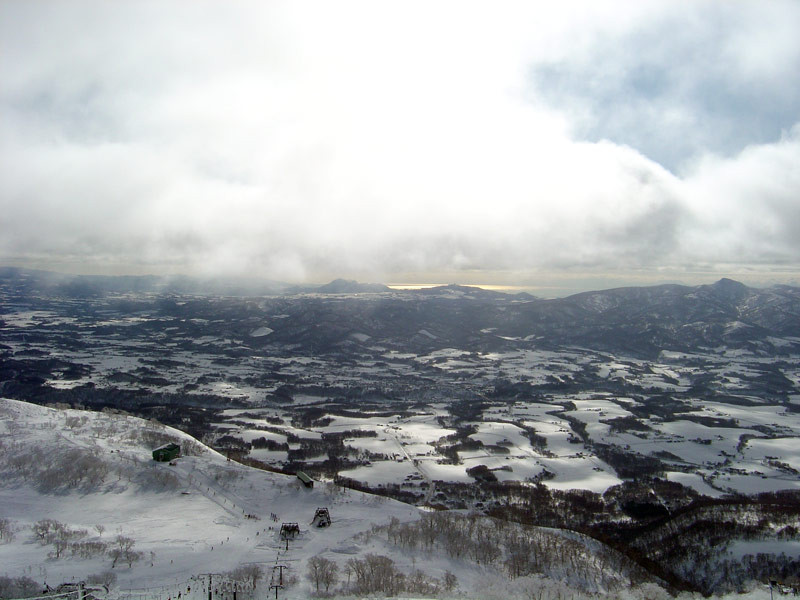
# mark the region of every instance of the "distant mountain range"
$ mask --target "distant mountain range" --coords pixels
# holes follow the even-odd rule
[[[574,345],[602,350],[631,352],[651,356],[665,349],[682,351],[729,346],[774,355],[800,339],[800,288],[782,285],[759,289],[725,278],[711,285],[687,286],[672,284],[644,287],[631,287],[581,293],[559,299],[540,299],[525,293],[509,294],[468,286],[451,285],[415,290],[393,290],[384,285],[338,279],[322,286],[294,287],[275,282],[254,283],[231,280],[205,280],[189,278],[74,276],[14,268],[1,268],[0,284],[18,296],[45,295],[75,298],[131,293],[237,296],[277,296],[285,316],[273,333],[263,338],[263,345],[283,343],[309,344],[318,352],[367,336],[373,342],[387,339],[410,344],[420,350],[451,347],[480,351],[493,350],[510,342],[555,347]],[[343,303],[325,301],[328,295],[351,295],[354,301]],[[175,310],[189,317],[191,304]]]
[[[366,334],[373,340],[404,340],[421,351],[444,347],[482,351],[528,342],[532,345],[559,347],[571,345],[652,356],[663,350],[691,351],[696,348],[735,347],[768,354],[780,353],[788,338],[800,337],[800,288],[785,286],[757,289],[723,278],[715,284],[695,286],[668,285],[587,292],[564,298],[544,300],[525,294],[508,294],[464,286],[450,286],[374,295],[354,304],[294,302],[287,311],[291,316],[283,322],[287,341],[307,338],[317,349],[339,343],[353,334]],[[278,330],[268,341],[276,344],[282,337]],[[364,291],[360,286],[350,290]]]
[[[754,351],[774,349],[770,337],[795,337],[800,335],[800,288],[780,285],[762,289],[751,288],[730,279],[722,279],[713,284],[696,286],[666,285],[636,288],[624,288],[582,293],[562,299],[533,303],[526,311],[526,317],[552,333],[559,332],[562,337],[590,345],[628,346],[634,349],[682,348],[688,350],[698,346],[747,345]]]
[[[133,276],[77,275],[14,267],[0,267],[0,280],[12,281],[19,290],[71,297],[96,297],[111,293],[164,293],[231,296],[240,297],[267,295],[386,293],[398,291],[380,283],[366,283],[339,278],[323,285],[296,285],[284,282],[248,278],[220,277],[208,278],[185,276],[157,276],[153,275]],[[459,295],[506,296],[503,292],[492,291],[473,286],[445,285],[404,291],[426,295],[439,295],[444,294]],[[521,293],[515,297],[532,299],[531,294]]]
[[[0,267],[0,280],[13,281],[20,290],[74,297],[94,297],[109,293],[165,293],[209,295],[248,296],[310,293],[329,294],[378,293],[392,290],[383,284],[365,283],[342,279],[336,279],[322,286],[312,285],[300,286],[278,281],[227,277],[206,278],[183,276],[156,276],[152,275],[136,276],[76,275],[13,267]]]
[[[309,293],[332,294],[376,293],[388,292],[392,289],[382,284],[366,283],[362,283],[352,280],[347,280],[339,278],[334,280],[327,284],[320,286],[297,286],[288,288],[287,293]]]
[[[13,267],[0,267],[0,280],[12,281],[21,290],[33,293],[44,293],[72,297],[96,297],[111,293],[150,293],[207,294],[237,296],[270,295],[285,293],[290,286],[285,283],[275,281],[225,277],[205,278],[182,276],[157,276],[151,275],[135,276],[75,275]]]

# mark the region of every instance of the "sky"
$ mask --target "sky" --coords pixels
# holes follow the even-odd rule
[[[705,283],[727,276],[754,285],[800,281],[800,2],[775,0],[604,2],[432,2],[56,1],[0,0],[0,263],[76,273],[226,275],[294,282],[324,282],[339,276],[363,281],[511,284],[556,295],[577,290],[664,282]]]

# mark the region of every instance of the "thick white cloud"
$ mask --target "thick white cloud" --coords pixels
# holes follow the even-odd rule
[[[393,3],[28,3],[0,3],[0,180],[0,261],[67,264],[84,271],[99,270],[256,274],[294,280],[352,274],[389,278],[398,273],[510,272],[521,274],[560,269],[582,269],[602,273],[742,264],[764,269],[798,265],[798,145],[796,84],[785,75],[800,55],[791,24],[796,4],[776,2],[757,15],[751,5],[709,2],[618,3],[576,2],[548,11],[545,4]],[[706,75],[725,85],[709,95],[701,83]],[[740,117],[750,130],[731,135],[730,125]],[[754,82],[770,93],[760,108]]]
[[[777,142],[772,144],[749,146],[734,158],[726,159],[711,155],[700,160],[685,181],[685,197],[693,208],[694,226],[686,230],[685,249],[706,257],[709,262],[732,262],[762,264],[796,264],[800,256],[800,158],[800,125],[797,125]]]
[[[745,3],[705,2],[675,3],[623,30],[596,29],[581,50],[569,49],[535,65],[531,75],[541,95],[552,105],[570,111],[576,134],[590,140],[607,138],[636,147],[640,151],[676,171],[691,165],[698,155],[710,151],[731,157],[750,144],[773,142],[796,123],[800,112],[800,87],[791,84],[800,68],[800,38],[797,34],[800,6],[795,2]]]

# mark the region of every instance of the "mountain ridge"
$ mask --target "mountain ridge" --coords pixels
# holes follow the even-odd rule
[[[392,290],[380,284],[362,284],[344,279],[289,295],[232,297],[224,315],[251,320],[246,326],[247,344],[260,348],[310,345],[316,353],[353,350],[381,341],[392,347],[402,344],[421,352],[450,347],[486,352],[518,344],[540,347],[561,347],[575,345],[603,351],[623,351],[646,357],[656,356],[663,351],[684,351],[728,345],[757,352],[780,353],[772,338],[800,338],[800,288],[789,286],[751,288],[732,280],[722,279],[714,283],[695,286],[667,284],[583,292],[563,298],[542,299],[467,286],[450,285],[418,290]],[[199,318],[219,319],[220,300],[210,292],[201,295],[194,292],[180,296],[168,291],[156,295],[159,311],[167,318],[195,320]],[[7,269],[0,274],[0,282],[11,298],[30,298],[34,296],[73,298],[73,287],[62,283],[37,288],[37,276]],[[143,305],[144,295],[142,300],[116,300],[113,295],[102,301]],[[269,311],[282,315],[279,321],[268,317]],[[262,309],[256,309],[250,300],[257,298]],[[259,329],[270,335],[250,336]]]
[[[233,277],[227,276],[203,277],[184,275],[84,275],[12,266],[0,266],[0,279],[23,281],[29,287],[55,293],[82,295],[98,295],[106,293],[144,292],[158,293],[226,294],[231,296],[300,294],[305,293],[394,293],[400,291],[381,283],[366,283],[344,278],[336,278],[324,284],[307,284],[299,285],[273,280],[250,277]],[[765,290],[773,288],[797,288],[787,284],[778,284],[762,287],[750,287],[735,280],[724,277],[713,283],[694,286],[676,283],[669,283],[638,286],[625,286],[584,291],[552,299],[562,300],[600,292],[609,293],[623,292],[627,290],[649,289],[665,287],[690,288],[706,288],[719,295],[742,293],[753,290]],[[482,293],[534,299],[541,299],[527,292],[511,292],[483,288],[479,285],[465,284],[444,284],[436,286],[402,290],[411,293],[430,294],[478,290]]]

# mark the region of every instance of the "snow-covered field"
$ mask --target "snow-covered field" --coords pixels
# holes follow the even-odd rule
[[[435,326],[413,327],[418,345],[378,337],[366,324],[350,330],[338,351],[318,352],[309,344],[271,346],[292,320],[282,309],[221,327],[222,319],[183,318],[155,308],[127,311],[114,306],[121,297],[92,304],[62,299],[52,304],[2,302],[3,349],[15,372],[54,362],[43,390],[80,388],[72,398],[89,398],[88,390],[182,395],[191,407],[195,395],[213,394],[206,407],[237,406],[208,416],[218,435],[236,436],[246,443],[265,437],[273,449],[253,448],[249,457],[277,466],[298,462],[292,452],[352,430],[342,441],[349,464],[338,474],[378,488],[400,484],[429,504],[437,483],[475,483],[467,470],[486,466],[499,481],[537,482],[556,490],[581,489],[602,493],[621,482],[617,464],[598,448],[661,461],[660,475],[712,497],[800,488],[800,373],[797,338],[769,338],[779,355],[756,349],[698,346],[694,352],[665,351],[649,360],[580,347],[538,348],[536,335],[501,336],[490,326],[479,333],[518,344],[454,346]],[[29,453],[48,482],[44,486],[29,475],[25,460],[5,470],[0,488],[0,519],[11,519],[21,531],[13,542],[0,544],[0,574],[14,575],[22,564],[30,575],[51,582],[107,569],[109,559],[46,558],[52,548],[31,542],[30,525],[47,516],[88,532],[84,540],[108,542],[119,534],[132,536],[144,557],[130,568],[117,566],[120,584],[132,585],[143,578],[169,585],[176,565],[187,572],[229,570],[242,562],[275,563],[277,549],[262,541],[274,533],[264,515],[307,524],[317,505],[332,507],[334,527],[324,533],[309,529],[286,560],[305,561],[316,552],[342,560],[356,544],[361,552],[388,550],[352,537],[391,518],[414,519],[419,514],[411,507],[319,484],[314,491],[302,489],[292,478],[244,468],[205,448],[171,466],[153,464],[148,454],[161,429],[136,419],[44,409],[6,402],[7,415],[0,417],[1,458]],[[107,469],[101,486],[57,485],[58,468],[69,471],[58,459],[70,448],[93,454]],[[483,412],[458,414],[458,403],[481,405]],[[316,447],[306,462],[318,465],[328,457]],[[453,564],[461,580],[472,581],[469,569]],[[412,556],[396,559],[407,572],[413,567]],[[728,334],[742,328],[735,320],[727,325]],[[178,528],[173,515],[188,515]],[[337,529],[350,518],[358,524]],[[141,428],[152,433],[140,440]],[[238,515],[260,515],[259,521]]]
[[[227,410],[222,416],[238,424],[234,428],[223,421],[216,423],[220,430],[248,442],[260,436],[283,442],[289,434],[308,440],[319,440],[324,435],[354,430],[367,432],[375,436],[344,438],[343,443],[355,453],[368,453],[369,464],[341,471],[341,475],[374,487],[411,480],[410,487],[432,481],[463,483],[472,481],[466,470],[483,464],[501,481],[540,481],[554,489],[585,489],[600,493],[621,482],[612,467],[595,455],[574,432],[570,420],[583,423],[588,441],[612,445],[631,453],[662,457],[669,477],[710,497],[732,492],[748,493],[800,488],[800,436],[800,413],[790,411],[782,405],[737,406],[702,400],[693,401],[691,412],[682,413],[671,419],[636,417],[638,400],[604,393],[555,397],[552,404],[527,402],[489,406],[467,439],[480,444],[476,449],[458,451],[459,464],[443,464],[442,440],[457,430],[440,424],[448,410],[432,404],[412,415],[348,416],[326,414],[322,425],[299,428],[290,424],[292,412],[278,409]],[[285,458],[253,450],[253,456],[279,465]],[[542,447],[533,446],[525,429],[547,441]],[[279,426],[253,416],[259,413],[284,420]],[[297,397],[293,406],[299,406],[317,397]],[[686,477],[686,467],[693,467],[696,477]],[[265,426],[282,432],[258,430]],[[631,430],[631,422],[640,424]]]
[[[445,581],[448,572],[457,585],[450,592],[440,591],[435,597],[479,599],[586,598],[612,584],[619,598],[666,598],[665,592],[651,582],[630,590],[626,565],[596,541],[559,530],[533,528],[518,532],[568,554],[578,567],[575,571],[554,556],[547,560],[546,574],[512,579],[458,547],[445,551],[444,529],[438,534],[436,546],[402,543],[404,527],[414,527],[427,514],[409,505],[319,482],[310,490],[293,477],[256,470],[228,460],[180,431],[130,416],[45,407],[12,400],[0,400],[0,472],[0,519],[13,534],[0,540],[0,576],[31,578],[50,587],[110,572],[117,576],[110,598],[205,600],[209,576],[216,583],[214,598],[230,598],[231,585],[223,575],[243,566],[261,565],[266,574],[251,598],[270,598],[276,588],[269,588],[275,565],[283,565],[287,587],[278,590],[280,598],[311,598],[313,589],[305,574],[312,556],[337,563],[343,582],[347,560],[366,560],[371,556],[388,556],[398,570],[423,581]],[[57,521],[70,536],[60,549],[54,538],[40,544],[35,533],[45,520]],[[168,439],[180,444],[184,455],[170,463],[153,462],[150,451]],[[389,482],[401,479],[412,467],[409,460],[384,464],[373,473]],[[472,517],[473,525],[486,533],[504,531],[503,537],[509,537],[508,527],[482,517]],[[310,523],[317,507],[328,507],[333,520],[329,528],[317,528]],[[299,523],[300,536],[287,542],[278,536],[281,523]],[[427,440],[436,428],[424,422],[402,439]],[[478,435],[516,437],[515,428],[489,426]],[[114,563],[112,550],[127,538],[134,545]],[[457,526],[466,515],[453,512],[448,522]],[[741,598],[766,598],[764,589]],[[405,599],[433,597],[425,594],[404,594]]]

